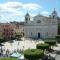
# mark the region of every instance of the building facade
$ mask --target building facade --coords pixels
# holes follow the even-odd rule
[[[5,24],[3,24],[1,25],[2,29],[2,34],[3,38],[8,39],[10,39],[14,37],[15,35],[14,29],[14,25],[7,23]]]
[[[12,23],[14,24],[10,23],[0,23],[0,37],[7,39],[16,38],[16,35],[20,35],[23,36],[24,30],[24,25],[18,24],[16,24]]]
[[[15,27],[15,35],[19,35],[23,36],[24,30],[23,26],[24,27],[23,25],[19,25]]]
[[[55,38],[55,36],[56,36],[58,32],[58,28],[57,17],[57,12],[55,10],[54,8],[54,10],[50,16],[49,17],[43,16],[39,14],[33,17],[33,21],[31,21],[30,15],[28,13],[25,15],[25,19],[24,32],[24,36],[28,38]]]
[[[0,38],[3,37],[3,30],[1,24],[0,25]]]

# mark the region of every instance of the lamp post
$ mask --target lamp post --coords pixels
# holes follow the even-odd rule
[[[23,46],[23,51],[25,47],[25,39],[23,38],[24,45]]]

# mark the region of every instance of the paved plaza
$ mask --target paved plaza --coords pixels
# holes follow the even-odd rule
[[[44,43],[41,39],[39,40],[34,40],[22,38],[22,41],[15,41],[14,39],[13,43],[7,42],[4,43],[4,46],[2,46],[2,49],[6,51],[6,50],[10,50],[8,51],[13,52],[15,50],[19,50],[17,49],[22,50],[24,50],[29,48],[29,49],[33,48],[34,50],[36,48],[36,44],[40,43]]]
[[[55,60],[60,60],[60,55],[56,55]]]
[[[21,41],[13,40],[13,43],[9,42],[6,42],[2,44],[5,46],[2,46],[3,54],[6,54],[6,52],[8,49],[10,53],[14,53],[12,52],[19,50],[24,50],[29,48],[30,49],[35,49],[36,48],[36,44],[40,43],[44,43],[45,42],[40,39],[39,40],[27,39],[29,38],[25,39],[27,38],[22,38],[22,40]],[[56,60],[60,60],[60,55],[56,54],[55,59]],[[59,48],[57,48],[57,50],[60,49],[60,45],[60,44],[57,44],[57,45]],[[54,49],[56,48],[54,47],[53,47]],[[53,54],[52,54],[53,56],[55,55]]]

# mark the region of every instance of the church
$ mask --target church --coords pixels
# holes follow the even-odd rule
[[[44,16],[40,15],[42,14],[36,14],[38,15],[34,16],[32,21],[31,22],[31,17],[28,12],[25,16],[24,32],[24,37],[29,38],[37,38],[41,39],[50,38],[55,38],[55,37],[58,33],[58,29],[57,16],[58,16],[56,10],[54,9],[52,13],[50,13],[52,14],[48,16],[50,17]]]

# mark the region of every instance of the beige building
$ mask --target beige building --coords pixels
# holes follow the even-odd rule
[[[24,25],[14,25],[16,26],[15,29],[15,33],[19,35],[22,35],[23,37],[24,29]]]

